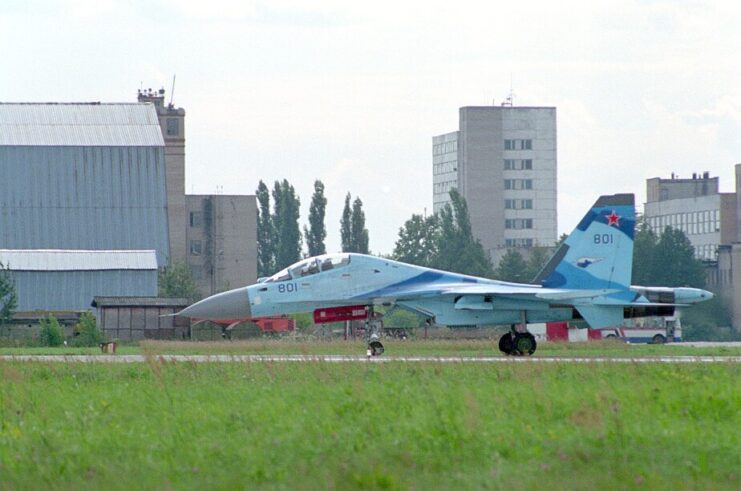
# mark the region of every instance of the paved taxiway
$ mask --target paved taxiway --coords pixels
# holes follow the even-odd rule
[[[163,362],[218,363],[238,362],[247,363],[302,362],[353,363],[382,363],[395,362],[416,363],[420,362],[431,363],[737,363],[741,362],[741,356],[651,356],[618,358],[608,357],[491,357],[445,357],[423,356],[385,356],[370,358],[363,356],[335,355],[153,355],[149,357],[142,355],[0,355],[0,361],[55,362],[80,363],[141,363],[151,360]]]

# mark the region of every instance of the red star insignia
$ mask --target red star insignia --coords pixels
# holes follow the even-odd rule
[[[609,226],[613,225],[618,226],[619,226],[619,219],[622,218],[618,215],[616,213],[613,209],[611,213],[612,214],[607,215],[608,223]]]

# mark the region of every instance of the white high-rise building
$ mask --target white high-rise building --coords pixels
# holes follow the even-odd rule
[[[543,107],[484,106],[460,108],[459,130],[433,137],[433,205],[436,213],[449,201],[449,190],[455,187],[467,201],[473,232],[496,265],[508,247],[529,248],[535,246],[553,246],[557,240],[557,172],[556,107]]]

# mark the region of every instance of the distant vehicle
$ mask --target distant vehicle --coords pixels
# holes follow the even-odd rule
[[[533,333],[538,341],[553,342],[582,342],[606,339],[621,340],[630,343],[639,343],[662,344],[668,342],[681,342],[681,323],[678,316],[669,316],[665,317],[653,317],[642,319],[626,319],[623,326],[614,328],[592,329],[587,329],[583,326],[567,322],[553,322],[528,325],[529,331]]]
[[[626,342],[635,343],[640,343],[663,344],[667,342],[682,342],[682,334],[681,323],[678,316],[668,316],[648,319],[643,322],[626,322],[625,326],[613,329],[601,329],[602,337],[608,339],[620,339]]]
[[[251,318],[313,312],[315,322],[325,323],[352,320],[367,320],[368,356],[378,356],[385,350],[381,342],[382,326],[374,315],[374,307],[395,305],[415,312],[440,325],[455,326],[510,324],[511,329],[499,339],[499,349],[506,354],[529,355],[536,350],[535,336],[526,330],[529,323],[577,320],[582,319],[594,330],[623,324],[625,318],[674,314],[674,309],[710,299],[714,294],[700,289],[631,286],[635,220],[635,199],[631,193],[599,197],[531,285],[512,283],[427,268],[363,254],[330,254],[304,259],[253,285],[218,294],[200,301],[179,312],[179,316],[228,323]]]

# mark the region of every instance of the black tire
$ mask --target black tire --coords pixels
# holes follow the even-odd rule
[[[371,355],[374,357],[379,356],[384,353],[384,348],[381,342],[376,340],[369,342],[369,348],[371,351]]]
[[[665,344],[666,342],[666,337],[660,334],[657,334],[653,336],[652,340],[652,344]]]
[[[537,345],[535,338],[529,331],[524,333],[516,333],[513,342],[512,354],[516,356],[527,356],[531,355],[536,351]]]
[[[512,354],[513,346],[512,334],[509,332],[501,336],[499,342],[499,350],[505,354],[508,355]]]

